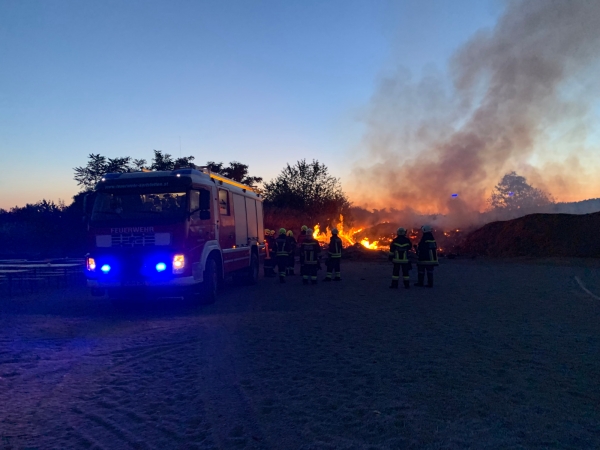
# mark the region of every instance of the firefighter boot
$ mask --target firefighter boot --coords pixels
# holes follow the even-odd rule
[[[342,279],[341,280],[341,275],[340,273],[336,273],[336,275],[334,279],[334,281],[341,281]]]
[[[418,273],[418,282],[413,285],[417,286],[422,287],[424,286],[424,280],[425,274],[423,273]]]
[[[392,282],[390,286],[390,289],[398,289],[398,280],[392,280]]]
[[[433,288],[433,274],[434,273],[430,272],[427,274],[427,278],[428,282],[427,287],[431,288],[432,286]]]
[[[408,280],[403,280],[405,290],[406,289],[410,289],[410,281]]]

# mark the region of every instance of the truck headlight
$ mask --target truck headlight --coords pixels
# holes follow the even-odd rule
[[[185,256],[182,254],[175,254],[173,258],[172,266],[174,274],[178,274],[183,273],[185,266]]]

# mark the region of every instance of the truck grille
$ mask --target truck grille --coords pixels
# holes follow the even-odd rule
[[[156,242],[155,233],[128,233],[126,234],[115,234],[111,235],[111,243],[112,247],[133,247],[154,246]]]

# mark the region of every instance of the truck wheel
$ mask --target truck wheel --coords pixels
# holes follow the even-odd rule
[[[217,264],[214,258],[210,257],[207,261],[207,264],[204,273],[204,280],[202,288],[202,294],[204,302],[208,304],[212,304],[216,301],[218,288],[218,279]]]

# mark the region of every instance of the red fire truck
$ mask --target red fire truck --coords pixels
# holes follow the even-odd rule
[[[86,276],[93,295],[109,294],[117,297],[127,290],[175,291],[191,294],[202,292],[209,302],[215,300],[220,283],[229,274],[255,284],[259,273],[259,261],[264,257],[263,214],[262,198],[253,188],[211,172],[205,168],[162,171],[106,174],[97,185],[94,193],[87,199],[89,239],[89,252],[86,262]]]

